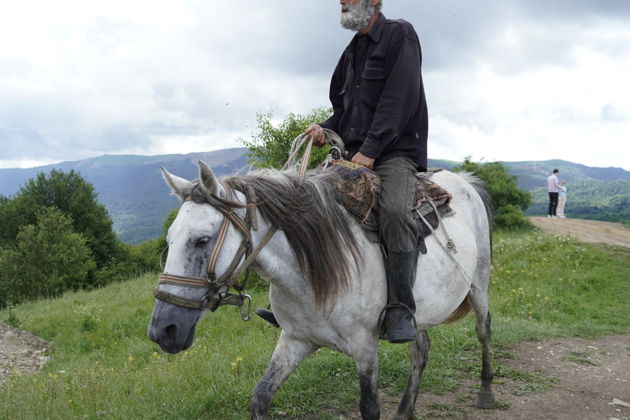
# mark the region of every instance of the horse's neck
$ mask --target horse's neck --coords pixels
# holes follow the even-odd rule
[[[253,268],[267,281],[277,287],[293,293],[299,293],[307,284],[307,277],[301,271],[294,253],[283,231],[277,230],[262,249],[256,259]],[[258,222],[258,230],[252,233],[253,246],[257,247],[268,232],[273,226],[261,217],[260,212],[257,212]]]

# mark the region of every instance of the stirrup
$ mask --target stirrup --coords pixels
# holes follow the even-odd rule
[[[256,314],[264,320],[266,321],[273,326],[277,328],[279,328],[280,327],[272,311],[260,308],[257,308],[255,311]]]
[[[401,302],[386,305],[382,310],[378,320],[379,335],[379,339],[388,341],[392,343],[401,343],[405,342],[414,341],[417,336],[417,326],[415,318],[415,314],[408,306]],[[388,309],[394,309],[397,308],[403,308],[407,310],[411,316],[411,322],[413,325],[413,330],[415,331],[414,338],[409,340],[399,341],[392,341],[388,338],[385,323],[386,318]]]

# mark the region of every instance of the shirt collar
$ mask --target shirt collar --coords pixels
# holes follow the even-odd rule
[[[365,34],[361,34],[357,32],[346,49],[347,54],[353,54],[354,45],[358,42],[359,38],[365,36],[369,37],[373,42],[377,43],[380,41],[383,28],[385,24],[386,19],[382,13],[379,13],[377,20],[371,30]]]
[[[377,43],[380,41],[381,37],[382,30],[386,19],[382,13],[379,13],[377,20],[374,25],[366,35],[370,37],[373,42]]]

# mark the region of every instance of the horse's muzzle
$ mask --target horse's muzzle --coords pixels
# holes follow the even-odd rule
[[[195,333],[195,329],[198,318],[192,310],[177,307],[159,302],[155,305],[164,305],[163,309],[156,306],[153,315],[149,324],[147,334],[149,339],[158,344],[162,350],[168,353],[175,354],[187,349],[193,344]]]
[[[162,329],[149,327],[148,338],[158,344],[163,351],[172,354],[176,354],[191,347],[194,340],[195,332],[195,326],[191,327],[188,332],[182,331],[181,327],[175,324],[171,324]]]

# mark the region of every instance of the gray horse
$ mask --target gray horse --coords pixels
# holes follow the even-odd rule
[[[274,394],[301,361],[321,347],[331,348],[351,356],[355,361],[360,383],[360,411],[363,419],[378,419],[380,415],[377,386],[378,366],[379,317],[387,298],[384,263],[379,246],[369,239],[359,225],[336,201],[333,189],[320,172],[309,172],[303,181],[295,171],[258,171],[248,175],[217,180],[209,167],[200,161],[200,181],[192,182],[162,171],[164,179],[183,204],[167,235],[169,252],[156,294],[157,298],[147,335],[166,352],[177,353],[192,346],[195,326],[202,317],[222,304],[242,304],[243,296],[226,293],[245,266],[250,266],[270,283],[269,298],[282,331],[268,367],[252,394],[251,414],[254,419],[265,418]],[[412,419],[422,374],[427,362],[430,344],[427,329],[462,316],[471,306],[476,316],[476,332],[482,348],[481,390],[476,405],[481,408],[494,407],[489,343],[491,334],[487,295],[491,260],[491,207],[487,193],[478,179],[470,175],[439,171],[430,178],[452,194],[451,206],[455,214],[442,220],[443,225],[425,240],[429,253],[420,257],[413,293],[418,307],[415,318],[419,336],[411,345],[412,369],[395,418]],[[455,244],[457,248],[447,246],[447,236]]]

